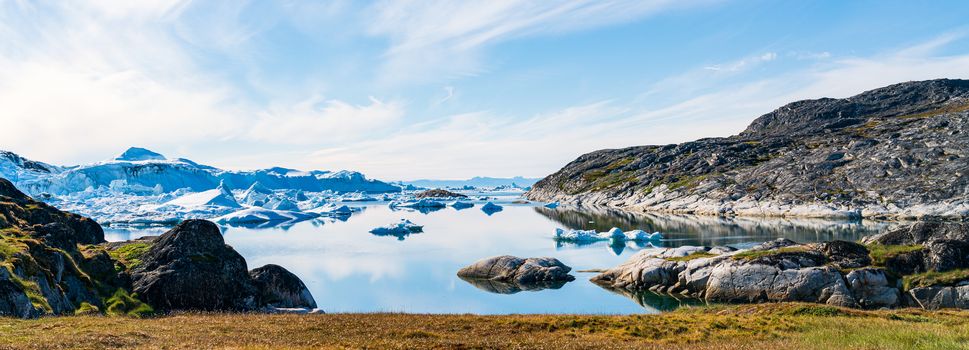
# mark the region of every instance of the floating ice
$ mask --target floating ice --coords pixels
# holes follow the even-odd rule
[[[560,241],[582,243],[611,240],[619,242],[626,241],[646,242],[659,240],[663,238],[662,234],[658,232],[650,233],[640,230],[635,230],[624,232],[618,228],[613,228],[606,232],[598,232],[594,230],[580,230],[555,228],[554,240]]]
[[[485,212],[486,214],[490,215],[492,214],[503,210],[503,206],[497,205],[491,202],[487,202],[486,204],[482,206],[481,210]]]
[[[414,233],[418,233],[423,231],[423,227],[405,219],[401,219],[400,222],[377,228],[370,230],[370,233],[380,236],[395,236],[402,240],[404,236]]]
[[[458,200],[455,201],[450,203],[449,206],[459,210],[462,209],[470,208],[474,206],[474,204],[470,202]]]
[[[298,221],[305,220],[317,217],[318,216],[310,213],[304,213],[288,211],[273,210],[259,207],[253,207],[231,213],[220,217],[214,220],[218,223],[233,225],[255,224],[269,222]]]
[[[548,203],[543,206],[550,209],[554,209],[556,208],[560,205],[559,204],[558,202],[551,202],[553,203]]]

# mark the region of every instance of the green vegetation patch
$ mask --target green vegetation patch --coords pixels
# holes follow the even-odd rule
[[[130,294],[123,289],[118,288],[114,295],[105,301],[106,309],[106,314],[110,316],[127,316],[139,318],[151,315],[155,312],[151,306],[139,300],[137,294]]]
[[[754,251],[750,250],[737,253],[732,256],[733,259],[738,260],[751,260],[787,253],[797,253],[810,251],[806,246],[793,246],[791,247],[786,247],[770,250],[760,250]]]
[[[96,306],[86,302],[81,302],[80,306],[75,310],[75,315],[96,315],[101,313],[99,308]]]
[[[698,186],[700,182],[708,178],[711,174],[704,174],[706,175],[688,176],[682,176],[678,178],[678,180],[667,185],[670,190],[676,190],[682,188],[686,189],[691,190]]]
[[[133,269],[142,263],[142,259],[152,246],[152,244],[144,242],[134,242],[109,251],[108,254],[114,259],[124,264],[129,269]]]
[[[689,261],[702,258],[708,258],[717,256],[719,255],[707,252],[695,252],[686,256],[680,257],[675,257],[665,258],[665,260],[670,261]]]
[[[888,260],[903,254],[919,251],[923,249],[923,245],[886,245],[875,243],[866,246],[869,251],[869,254],[872,259],[872,264],[875,266],[880,266],[884,267]]]
[[[940,286],[952,286],[962,281],[969,280],[969,269],[957,269],[944,272],[931,271],[912,275],[904,276],[903,279],[903,286],[904,290],[921,287]]]
[[[606,172],[607,171],[612,171],[620,168],[632,163],[636,159],[631,157],[626,157],[613,162],[604,168]]]

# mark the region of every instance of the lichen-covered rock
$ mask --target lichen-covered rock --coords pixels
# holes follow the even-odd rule
[[[894,285],[890,284],[884,270],[873,268],[864,268],[851,271],[845,277],[847,284],[852,295],[861,307],[868,308],[894,307],[900,302],[900,290]]]
[[[836,240],[818,244],[817,250],[826,257],[829,263],[841,269],[848,269],[869,266],[872,262],[867,248],[861,244],[840,240]]]
[[[298,277],[282,267],[277,265],[270,264],[259,268],[251,270],[249,273],[256,287],[260,292],[259,303],[274,308],[302,308],[315,309],[317,305],[312,295],[306,286]]]
[[[574,276],[570,275],[571,268],[554,258],[547,257],[522,259],[517,257],[505,255],[483,259],[459,270],[457,275],[465,279],[482,279],[519,285],[524,290],[528,290],[530,285],[543,284],[547,282],[570,281],[574,280]]]
[[[705,298],[710,301],[740,302],[795,301],[823,303],[839,306],[854,306],[856,303],[850,294],[839,271],[831,266],[823,266],[787,269],[776,266],[749,262],[729,261],[719,265],[711,272],[706,288]]]
[[[212,222],[201,220],[186,220],[167,232],[161,235],[142,259],[142,263],[135,267],[131,273],[133,290],[140,295],[143,300],[158,310],[252,310],[257,308],[257,291],[250,278],[245,259],[225,243],[218,227]]]
[[[969,80],[940,79],[896,84],[842,99],[827,98],[794,102],[759,117],[742,133],[724,138],[707,138],[679,144],[642,146],[595,151],[581,156],[535,184],[526,195],[527,199],[567,204],[600,205],[638,211],[715,215],[762,216],[913,218],[937,216],[953,219],[969,217],[969,177],[963,175],[969,164]]]
[[[938,286],[914,288],[908,291],[907,296],[912,304],[930,310],[946,308],[952,308],[969,309],[969,284],[954,286]]]
[[[9,272],[6,268],[0,268],[0,316],[9,316],[23,318],[31,318],[39,315],[42,311],[33,306],[25,291],[20,284],[15,282]]]

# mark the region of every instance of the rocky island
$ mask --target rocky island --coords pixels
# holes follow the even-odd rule
[[[536,183],[525,196],[531,200],[614,207],[632,211],[738,216],[834,217],[910,219],[925,217],[963,219],[969,216],[969,93],[969,80],[940,79],[896,84],[843,99],[826,98],[794,102],[757,118],[740,134],[723,138],[710,138],[679,144],[634,147],[602,150],[583,155],[560,170]]]

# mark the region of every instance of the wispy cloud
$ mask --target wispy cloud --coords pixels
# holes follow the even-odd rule
[[[391,42],[382,76],[392,82],[424,79],[441,75],[462,76],[479,74],[483,69],[477,56],[483,47],[516,37],[565,32],[618,23],[650,15],[667,9],[710,3],[715,1],[629,0],[583,0],[549,1],[512,0],[490,1],[485,0],[449,1],[384,0],[367,9],[370,14],[368,31],[371,35],[387,37]]]

